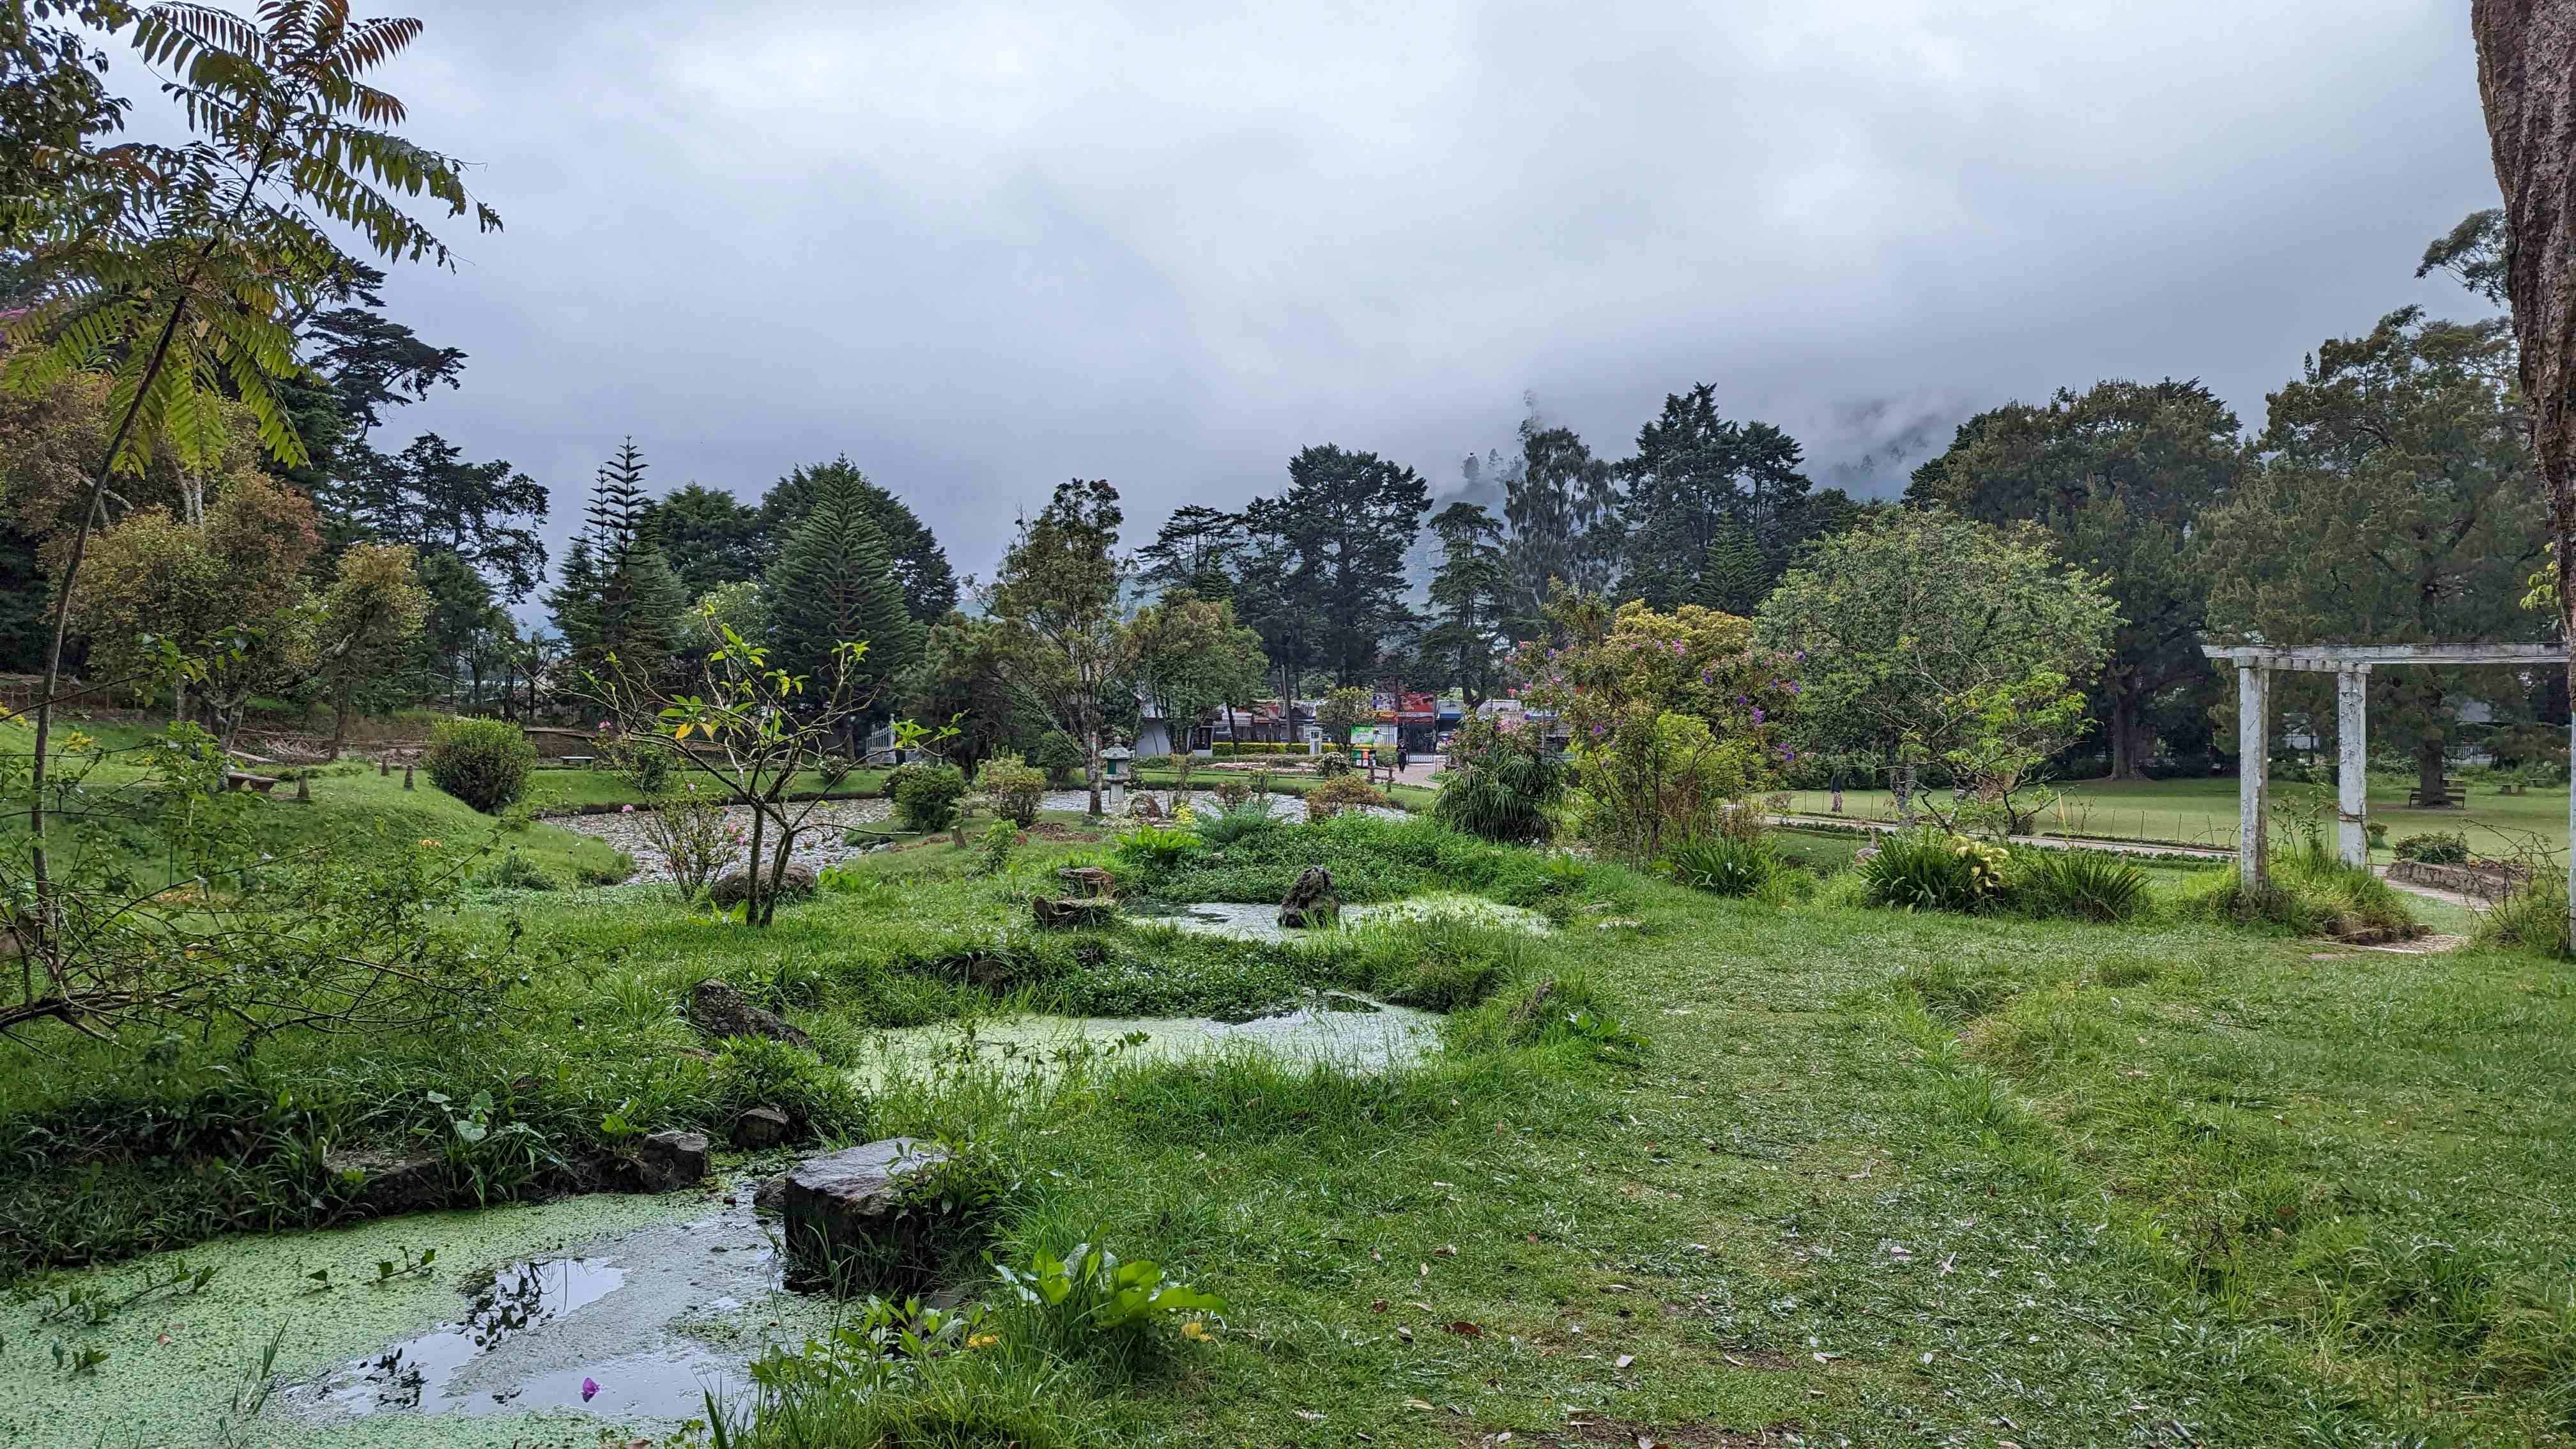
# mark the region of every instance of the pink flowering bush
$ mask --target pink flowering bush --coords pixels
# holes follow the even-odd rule
[[[1769,785],[1787,752],[1776,742],[1800,694],[1793,656],[1755,647],[1751,621],[1691,604],[1663,613],[1634,600],[1613,612],[1599,597],[1559,593],[1549,612],[1561,641],[1554,647],[1525,645],[1515,663],[1529,683],[1522,696],[1534,706],[1556,710],[1573,765],[1577,790],[1573,812],[1581,835],[1609,854],[1643,863],[1684,841],[1758,827],[1760,813],[1743,802]]]

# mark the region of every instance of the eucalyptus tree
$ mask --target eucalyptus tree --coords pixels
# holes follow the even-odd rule
[[[2479,58],[2479,84],[2490,133],[2495,174],[2506,204],[2502,221],[2503,285],[2518,346],[2520,388],[2530,410],[2529,443],[2549,516],[2557,575],[2558,627],[2569,652],[2568,697],[2576,709],[2576,555],[2576,149],[2568,143],[2576,128],[2576,0],[2471,0],[2470,18]],[[2567,881],[2571,943],[2576,945],[2576,852],[2571,852]],[[2576,829],[2576,796],[2571,797],[2570,829]],[[2576,740],[2576,715],[2571,715],[2571,740]]]
[[[45,846],[46,779],[68,620],[99,498],[115,475],[136,473],[163,454],[187,465],[221,449],[220,403],[228,394],[248,408],[262,446],[284,466],[310,461],[280,401],[278,383],[298,372],[288,318],[345,272],[344,236],[387,260],[451,264],[448,245],[410,209],[417,198],[492,231],[501,219],[467,192],[462,163],[402,137],[403,103],[366,81],[422,33],[415,18],[352,19],[345,0],[269,1],[253,19],[195,4],[85,5],[34,3],[34,14],[72,17],[128,38],[142,65],[160,74],[187,138],[93,149],[85,131],[74,163],[40,171],[34,192],[8,201],[10,239],[26,253],[21,289],[31,302],[0,383],[19,393],[42,391],[81,371],[105,371],[114,421],[63,557],[34,724],[28,795],[32,918],[21,932],[65,999],[76,990]]]

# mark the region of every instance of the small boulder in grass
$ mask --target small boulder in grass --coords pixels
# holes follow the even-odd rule
[[[715,1039],[737,1036],[758,1036],[787,1042],[811,1050],[814,1044],[807,1034],[749,999],[739,989],[721,979],[709,978],[692,987],[687,1014],[690,1021],[702,1032]]]
[[[1289,929],[1316,929],[1330,927],[1338,922],[1340,903],[1330,871],[1322,866],[1309,866],[1302,872],[1282,902],[1277,918],[1279,926]]]
[[[643,1190],[649,1192],[669,1192],[697,1183],[707,1176],[709,1165],[709,1143],[704,1134],[692,1131],[663,1131],[647,1135],[639,1145],[636,1160],[636,1173]]]
[[[785,1219],[785,1240],[796,1280],[807,1285],[834,1285],[838,1268],[883,1258],[889,1234],[912,1230],[895,1222],[907,1178],[949,1160],[949,1151],[935,1143],[899,1136],[801,1162],[780,1178],[779,1209]],[[840,1285],[865,1291],[882,1285],[862,1282]]]
[[[794,1124],[787,1114],[776,1107],[764,1105],[751,1108],[738,1115],[732,1125],[730,1139],[732,1145],[739,1150],[759,1150],[777,1146],[789,1140],[794,1132]]]
[[[816,872],[803,864],[790,862],[777,875],[775,889],[769,892],[781,900],[796,900],[812,896],[818,888],[819,882]],[[712,905],[721,908],[743,903],[748,899],[751,879],[748,871],[736,869],[721,876],[708,887],[708,899]]]

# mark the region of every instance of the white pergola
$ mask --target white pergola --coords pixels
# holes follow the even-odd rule
[[[2432,644],[2408,646],[2202,646],[2206,657],[2233,662],[2237,671],[2239,710],[2240,828],[2240,878],[2248,887],[2262,884],[2268,877],[2268,761],[2270,673],[2277,670],[2335,674],[2337,678],[2338,846],[2343,861],[2367,866],[2366,685],[2372,669],[2380,665],[2566,665],[2569,656],[2565,645]],[[2576,838],[2576,791],[2570,791],[2571,838]],[[2571,738],[2576,740],[2576,720],[2571,720]]]

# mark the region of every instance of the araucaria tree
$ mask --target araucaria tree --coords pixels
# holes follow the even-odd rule
[[[1809,532],[1809,481],[1801,471],[1802,454],[1796,441],[1770,423],[1726,421],[1715,406],[1713,384],[1699,384],[1686,393],[1668,395],[1659,416],[1639,430],[1636,455],[1625,463],[1625,575],[1621,591],[1663,609],[1683,601],[1748,614]]]
[[[1428,592],[1431,614],[1419,661],[1434,681],[1459,690],[1471,708],[1489,697],[1502,685],[1504,655],[1511,643],[1505,622],[1510,605],[1510,580],[1500,525],[1482,506],[1460,501],[1442,510],[1429,525],[1442,552]]]
[[[765,577],[762,593],[772,651],[780,669],[820,678],[832,668],[841,641],[867,640],[866,657],[839,666],[853,672],[853,688],[871,701],[882,696],[886,682],[920,657],[922,631],[908,613],[886,541],[875,520],[864,477],[847,467],[817,471],[810,509],[793,529]]]
[[[2112,779],[2135,779],[2154,748],[2166,703],[2210,674],[2198,644],[2207,623],[2206,516],[2232,498],[2249,462],[2234,413],[2197,381],[2104,381],[2081,393],[2061,389],[2044,407],[2014,402],[1961,423],[1949,450],[1916,469],[1906,494],[1908,502],[1945,504],[1968,517],[1992,524],[2030,523],[2048,531],[2061,558],[2103,578],[2124,620],[2099,676]]]
[[[648,466],[630,437],[597,472],[583,530],[567,550],[556,588],[547,595],[557,627],[567,642],[577,675],[610,673],[612,657],[622,672],[648,678],[663,667],[680,644],[689,600],[675,573],[641,527],[650,501],[641,481]]]
[[[1127,565],[1115,550],[1123,516],[1116,489],[1105,480],[1072,480],[1057,486],[1048,505],[1021,526],[984,598],[987,612],[1010,632],[999,660],[1014,687],[1039,700],[1056,727],[1083,745],[1090,815],[1101,814],[1101,752],[1115,694],[1125,688],[1134,643],[1119,609]]]
[[[1319,667],[1343,683],[1366,683],[1375,677],[1381,657],[1404,642],[1416,621],[1406,602],[1405,558],[1429,504],[1428,488],[1415,470],[1372,454],[1324,444],[1304,449],[1289,462],[1290,487],[1277,497],[1256,500],[1244,513],[1256,560],[1237,603],[1291,680],[1302,667]]]
[[[1767,645],[1797,657],[1803,683],[1798,738],[1806,751],[1866,755],[1890,767],[1902,810],[1914,809],[1911,769],[1937,763],[1951,773],[1955,798],[2000,791],[2003,806],[2084,729],[2079,681],[2091,677],[2106,658],[2119,613],[2100,580],[2063,564],[2045,534],[2029,523],[2006,528],[1975,522],[1943,507],[1893,510],[1819,544],[1805,564],[1788,572],[1760,611],[1760,636]]]

